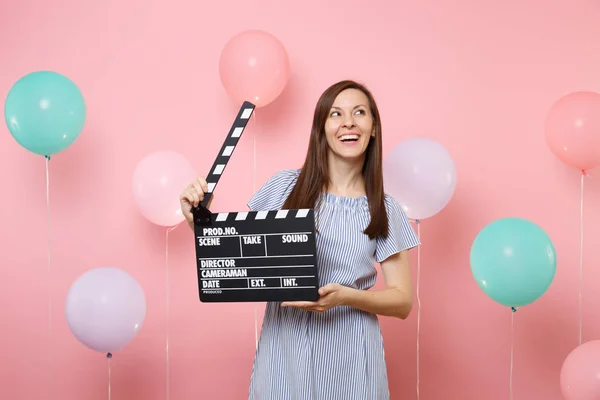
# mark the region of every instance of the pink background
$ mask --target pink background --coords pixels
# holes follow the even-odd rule
[[[560,164],[545,145],[542,129],[545,113],[558,97],[575,90],[600,90],[600,3],[594,0],[501,2],[494,0],[462,2],[304,1],[296,3],[270,0],[212,2],[119,0],[46,2],[25,0],[0,3],[0,94],[3,99],[13,83],[25,73],[47,68],[70,76],[83,90],[89,112],[85,131],[71,148],[51,160],[51,277],[48,285],[46,260],[44,159],[21,149],[2,124],[1,215],[0,318],[2,322],[3,361],[0,366],[3,399],[46,399],[51,378],[56,399],[106,399],[108,366],[104,356],[84,348],[69,332],[63,313],[66,290],[79,275],[91,268],[110,264],[127,270],[141,283],[147,295],[148,313],[141,333],[125,350],[112,358],[112,399],[166,399],[165,231],[141,218],[132,200],[131,177],[137,161],[154,150],[173,149],[187,156],[201,175],[207,172],[237,111],[222,89],[217,71],[220,49],[232,35],[253,27],[271,32],[282,41],[290,56],[293,76],[282,96],[270,106],[258,110],[218,188],[212,211],[243,210],[254,189],[279,169],[299,167],[304,156],[314,104],[322,90],[339,79],[352,78],[366,83],[376,95],[383,117],[386,152],[404,138],[421,135],[440,141],[453,154],[459,174],[455,196],[443,212],[422,224],[421,399],[492,400],[509,398],[510,311],[490,301],[473,282],[468,261],[470,244],[481,228],[498,217],[521,216],[539,223],[555,241],[559,263],[555,282],[543,298],[515,314],[514,399],[560,400],[559,372],[566,354],[578,344],[579,173]],[[169,234],[169,256],[171,273],[170,330],[170,399],[242,399],[246,396],[255,345],[254,304],[204,305],[199,302],[191,232],[184,225]],[[600,176],[592,172],[585,189],[584,340],[600,338],[598,247],[592,240],[600,234]],[[393,399],[415,399],[416,310],[407,321],[382,318]],[[53,308],[51,345],[48,332],[48,286]],[[48,363],[49,348],[54,359],[52,375]],[[257,139],[254,169],[253,137]]]

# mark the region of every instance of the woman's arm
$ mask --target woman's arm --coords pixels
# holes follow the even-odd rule
[[[333,307],[342,305],[351,306],[372,313],[406,319],[409,315],[412,308],[412,284],[407,250],[395,254],[389,257],[381,263],[386,288],[382,290],[361,290],[343,286],[337,283],[330,283],[319,289],[320,299],[315,302],[303,301],[283,302],[281,306],[290,306],[299,307],[310,311],[323,312]]]
[[[342,294],[342,304],[350,306],[372,313],[406,319],[409,315],[411,311],[413,302],[411,272],[408,258],[408,251],[406,250],[392,255],[381,263],[386,288],[381,290],[362,290],[351,288],[343,289]]]

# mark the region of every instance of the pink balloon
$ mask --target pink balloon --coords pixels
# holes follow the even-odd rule
[[[545,134],[547,142],[551,150],[560,160],[568,165],[583,171],[590,169],[600,164],[600,94],[586,91],[568,94],[557,101],[550,109],[545,126]]]
[[[147,156],[138,163],[133,175],[133,191],[134,199],[142,215],[155,224],[162,226],[171,227],[177,225],[185,220],[181,210],[179,198],[180,194],[188,184],[197,179],[197,174],[188,160],[177,152],[169,151],[158,151]]]
[[[600,340],[594,340],[582,344],[571,351],[565,360],[561,369],[560,380],[561,392],[566,400],[596,400],[600,399]]]
[[[266,32],[258,30],[250,30],[241,33],[230,39],[223,49],[220,57],[219,68],[221,81],[228,95],[239,103],[250,101],[257,107],[262,107],[272,102],[281,94],[289,79],[290,69],[288,54],[280,41],[272,35]]]
[[[445,207],[453,195],[456,184],[456,169],[452,158],[448,152],[441,144],[426,138],[411,138],[400,143],[386,156],[383,167],[385,191],[397,200],[408,218],[421,220],[435,215]]]

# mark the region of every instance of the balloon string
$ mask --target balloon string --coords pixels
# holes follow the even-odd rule
[[[256,124],[257,126],[256,110],[252,113],[252,117],[254,121],[255,127],[253,135],[253,193],[257,192],[256,191],[256,176],[257,164],[256,159],[257,161],[256,154],[256,139],[257,133]],[[254,323],[255,345],[256,349],[258,349],[258,305],[256,302],[254,305]]]
[[[170,329],[169,325],[170,317],[170,289],[169,266],[169,232],[177,228],[177,226],[167,228],[166,232],[165,245],[165,261],[166,279],[165,278],[166,285],[166,335],[165,339],[166,369],[166,399],[169,400],[170,390],[170,371],[169,348],[169,333]]]
[[[509,399],[512,400],[513,398],[513,379],[514,357],[514,317],[516,310],[513,306],[511,314],[511,319],[510,342],[510,362],[509,385]]]
[[[421,314],[420,291],[420,281],[421,259],[421,245],[419,245],[417,249],[417,281],[416,288],[417,310],[417,322],[416,355],[416,376],[416,388],[417,400],[420,398],[420,330]],[[421,242],[421,236],[420,221],[416,219],[417,230],[417,234],[419,242]]]
[[[111,362],[112,354],[108,352],[107,356],[108,376],[108,400],[111,400]]]
[[[49,354],[49,373],[50,377],[49,382],[49,395],[52,400],[53,396],[53,372],[52,341],[52,303],[51,266],[50,233],[51,229],[50,212],[50,191],[49,166],[50,156],[45,156],[46,198],[47,229],[47,271],[48,293],[48,320],[49,342],[48,350]]]
[[[583,212],[584,190],[584,181],[586,174],[584,170],[581,176],[580,199],[580,249],[579,272],[579,285],[578,302],[579,324],[579,343],[581,346],[582,342],[583,321],[582,314],[582,294],[583,272],[583,238],[584,234],[583,223]]]

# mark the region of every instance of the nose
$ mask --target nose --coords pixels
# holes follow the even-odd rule
[[[354,120],[352,115],[351,114],[345,116],[343,122],[343,126],[347,128],[350,128],[355,126]]]

